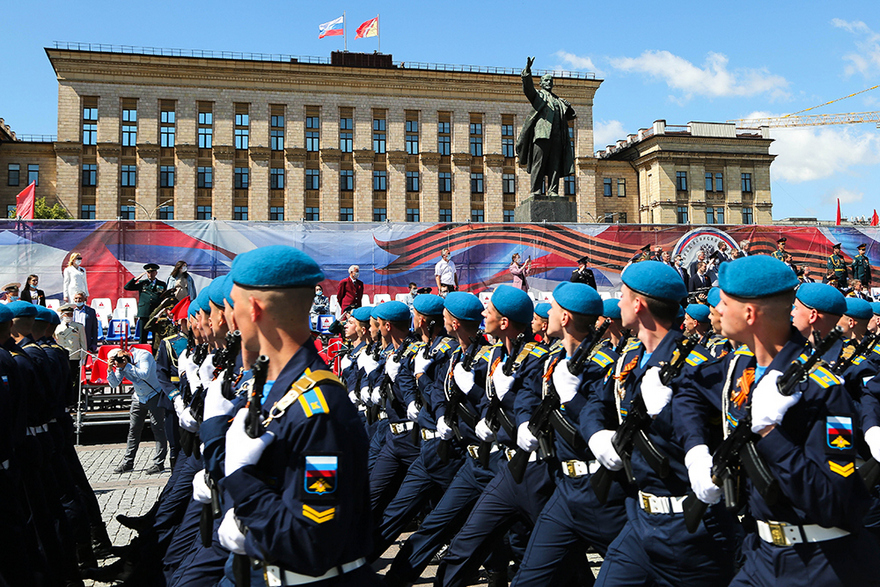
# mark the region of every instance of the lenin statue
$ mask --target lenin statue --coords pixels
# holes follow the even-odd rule
[[[552,93],[553,79],[551,73],[542,76],[539,89],[535,89],[532,78],[531,67],[535,57],[528,57],[526,66],[521,75],[524,94],[532,105],[533,110],[524,123],[516,145],[516,152],[520,162],[525,162],[527,170],[530,174],[532,196],[541,195],[544,177],[548,178],[548,196],[558,196],[560,178],[574,174],[574,150],[569,136],[568,121],[575,118],[576,114],[570,103]]]

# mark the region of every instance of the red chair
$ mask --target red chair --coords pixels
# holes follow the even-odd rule
[[[93,363],[89,379],[87,384],[95,387],[110,386],[107,379],[108,369],[108,363],[107,358],[111,351],[122,347],[118,345],[102,345],[98,350],[98,356]],[[152,346],[144,344],[133,344],[129,348],[139,348],[152,353]],[[131,385],[130,380],[124,379],[122,383]]]

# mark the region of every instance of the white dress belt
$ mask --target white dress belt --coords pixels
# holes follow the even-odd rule
[[[683,502],[687,496],[657,496],[639,491],[639,506],[645,511],[650,514],[660,514],[683,513]]]
[[[836,539],[851,534],[847,530],[832,527],[828,528],[817,525],[797,525],[779,522],[757,520],[758,535],[763,541],[779,546],[791,546],[795,544],[821,542]]]
[[[269,587],[279,587],[309,584],[335,577],[352,571],[366,564],[366,558],[360,558],[356,560],[333,568],[320,576],[310,576],[297,573],[290,571],[283,570],[276,566],[270,565],[265,565],[265,579]]]

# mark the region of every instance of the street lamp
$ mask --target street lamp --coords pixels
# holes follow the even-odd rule
[[[133,199],[129,199],[126,201],[141,208],[145,213],[148,217],[148,220],[152,220],[155,213],[161,208],[168,204],[173,202],[173,199],[169,199],[161,203],[157,206],[151,211],[138,202]]]

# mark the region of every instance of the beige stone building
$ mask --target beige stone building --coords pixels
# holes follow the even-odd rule
[[[0,117],[0,170],[5,174],[0,181],[0,203],[3,207],[0,213],[4,217],[14,216],[16,195],[29,185],[32,181],[36,183],[35,192],[37,197],[45,197],[50,205],[56,201],[56,156],[54,146],[55,136],[45,136],[17,135]],[[76,217],[75,211],[71,211],[71,216]]]

